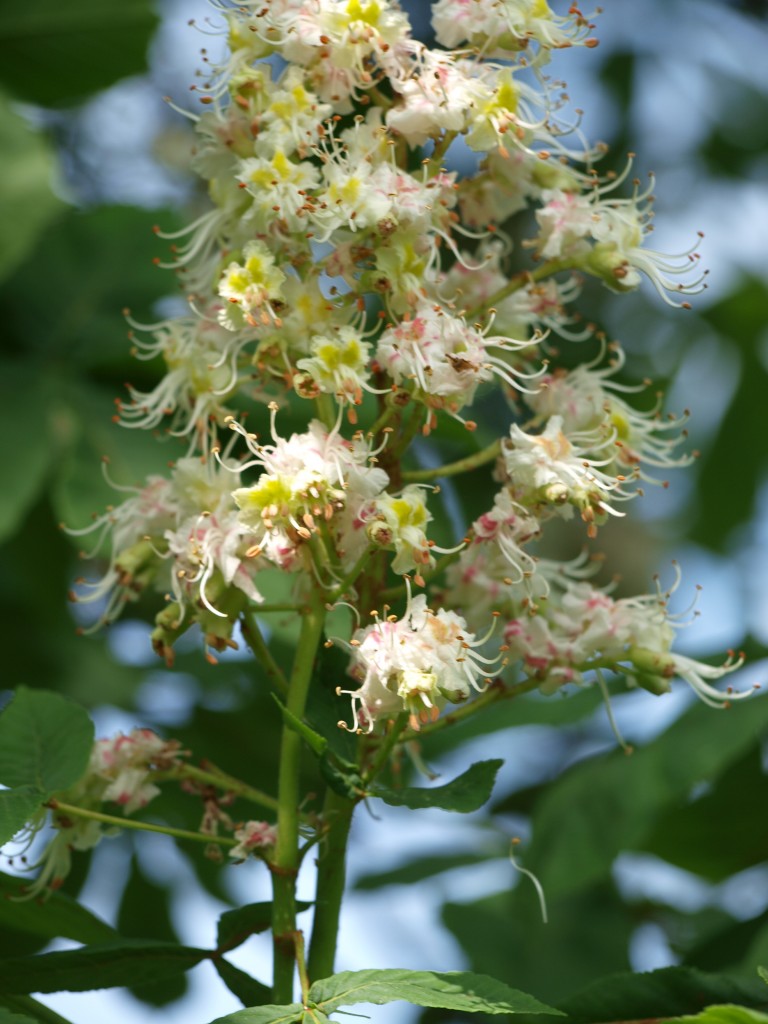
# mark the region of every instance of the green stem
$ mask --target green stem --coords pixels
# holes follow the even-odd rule
[[[327,429],[331,430],[334,426],[337,418],[336,411],[332,396],[328,394],[322,393],[315,398],[316,409],[319,417]]]
[[[404,482],[428,482],[441,477],[448,477],[470,471],[496,459],[501,451],[501,441],[497,439],[485,448],[474,454],[448,464],[439,467],[419,470],[403,471],[402,478]]]
[[[209,770],[186,764],[180,764],[168,770],[156,772],[152,774],[153,781],[162,782],[162,781],[188,779],[226,791],[260,806],[276,811],[278,806],[277,799],[217,769]]]
[[[278,613],[291,612],[296,613],[300,611],[300,607],[293,603],[285,602],[287,603],[279,603],[259,604],[256,609],[259,615]]]
[[[491,685],[487,690],[476,699],[439,718],[436,722],[424,725],[418,732],[414,731],[407,734],[402,738],[401,742],[417,740],[464,720],[487,706],[502,700],[511,699],[536,689],[542,684],[540,679],[532,678],[511,686],[504,686],[500,684]]]
[[[300,768],[302,739],[294,729],[284,723],[282,731],[278,778],[278,793],[277,840],[272,864],[273,902],[272,924],[274,947],[273,998],[277,1004],[291,1003],[293,996],[293,980],[296,957],[295,937],[296,925],[295,888],[299,864],[299,828]],[[303,717],[319,644],[322,638],[325,610],[322,595],[315,592],[303,614],[301,632],[287,695],[286,707],[298,720]]]
[[[434,149],[428,161],[432,177],[437,174],[442,169],[441,165],[443,158],[453,142],[458,135],[458,131],[445,131],[441,139],[435,143]]]
[[[401,735],[408,723],[409,717],[408,712],[401,712],[391,724],[389,731],[383,738],[369,767],[364,776],[366,784],[375,779],[385,766],[392,752],[399,742]]]
[[[309,1002],[309,998],[310,980],[306,965],[304,936],[302,931],[298,930],[294,933],[294,940],[296,960],[298,969],[303,1006],[306,1006]]]
[[[315,904],[315,913],[308,962],[309,977],[314,981],[328,977],[333,974],[341,905],[346,882],[346,849],[355,803],[329,788],[326,793],[323,816],[328,828],[320,846]]]
[[[578,259],[573,258],[569,259],[553,259],[542,264],[533,271],[526,270],[514,275],[510,280],[508,284],[479,304],[463,312],[463,316],[468,321],[495,307],[505,299],[530,283],[536,283],[564,270],[576,268],[581,264]]]
[[[409,448],[414,438],[421,429],[425,421],[427,410],[424,406],[416,406],[413,410],[407,423],[400,434],[395,438],[387,453],[388,459],[392,461],[399,459],[400,455]]]
[[[327,597],[328,602],[332,604],[348,590],[356,581],[364,569],[372,553],[375,549],[369,545],[365,550],[348,574],[344,577],[334,590]]]
[[[244,637],[264,669],[271,683],[283,696],[288,692],[288,683],[281,669],[273,657],[262,634],[253,610],[249,608],[243,611],[242,620],[242,628]]]
[[[221,837],[164,826],[111,815],[100,812],[78,807],[52,798],[46,805],[56,813],[93,820],[123,829],[153,832],[166,835],[178,839],[185,839],[208,844],[213,843],[225,846],[233,847],[237,845],[237,841],[232,838]]]
[[[401,409],[394,405],[391,395],[386,397],[384,410],[381,414],[375,421],[370,428],[364,432],[368,435],[374,435],[386,427]]]
[[[425,571],[421,574],[425,584],[426,584],[441,574],[444,569],[458,560],[464,548],[461,549],[445,555],[437,561],[433,569]],[[388,588],[380,592],[379,596],[381,600],[390,601],[395,601],[407,596],[407,588],[404,583]]]

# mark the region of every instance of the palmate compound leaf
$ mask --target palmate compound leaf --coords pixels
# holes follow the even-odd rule
[[[20,686],[11,703],[0,715],[0,784],[11,787],[34,787],[46,794],[65,789],[79,780],[86,770],[93,743],[94,730],[92,722],[83,708],[56,693]]]
[[[391,806],[405,806],[412,809],[435,808],[463,813],[469,813],[477,810],[487,802],[491,795],[497,774],[503,763],[502,759],[493,759],[487,761],[477,762],[461,775],[445,785],[436,787],[408,787],[396,790],[376,784],[370,787],[368,795],[378,797]]]
[[[528,994],[516,990],[489,976],[467,972],[448,972],[414,971],[402,969],[384,969],[340,973],[314,983],[309,992],[310,1000],[327,1015],[340,1007],[364,1003],[382,1004],[401,1000],[420,1006],[490,1014],[519,1013],[561,1015],[559,1011],[547,1006]]]
[[[330,1014],[343,1007],[364,1003],[382,1004],[404,1000],[418,1006],[491,1014],[523,1013],[563,1016],[559,1011],[543,1004],[530,995],[511,988],[488,976],[466,972],[449,972],[413,971],[402,969],[386,969],[339,973],[315,983],[310,988],[307,1009],[300,1004],[250,1007],[218,1019],[211,1024],[292,1024],[300,1020],[305,1024],[324,1024]]]

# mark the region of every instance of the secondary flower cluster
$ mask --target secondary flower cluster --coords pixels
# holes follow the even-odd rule
[[[69,872],[72,850],[84,851],[94,848],[103,837],[117,834],[119,829],[92,817],[71,815],[60,804],[72,805],[81,810],[112,813],[119,808],[125,816],[143,808],[161,792],[152,780],[153,772],[166,770],[179,763],[182,755],[178,741],[165,741],[149,729],[135,729],[130,733],[96,741],[92,750],[87,771],[79,781],[68,790],[57,794],[53,805],[52,824],[56,833],[41,857],[29,870],[41,868],[32,886],[26,887],[26,895],[35,896],[46,890],[59,888]],[[43,819],[31,823],[28,839],[32,839],[43,825]]]
[[[167,477],[153,477],[90,526],[113,550],[102,579],[77,584],[76,600],[98,602],[99,622],[110,621],[149,587],[167,595],[152,639],[169,661],[176,637],[196,622],[210,651],[231,646],[237,620],[269,602],[275,571],[293,577],[296,609],[318,590],[326,602],[367,603],[361,613],[404,591],[400,576],[439,587],[409,598],[401,615],[386,615],[350,638],[352,728],[366,730],[404,710],[415,728],[487,684],[486,672],[514,662],[549,690],[608,667],[658,691],[676,673],[708,701],[728,700],[707,683],[736,665],[711,669],[670,653],[673,632],[664,602],[654,597],[616,600],[588,583],[589,559],[559,565],[536,555],[539,536],[557,519],[580,518],[589,541],[646,486],[686,462],[684,418],[662,419],[658,402],[642,411],[631,404],[619,345],[609,345],[572,309],[587,274],[618,293],[636,289],[645,277],[668,302],[681,305],[703,286],[695,248],[670,258],[646,246],[653,197],[628,175],[597,172],[605,148],[589,146],[563,107],[561,85],[544,72],[554,49],[595,45],[590,20],[573,4],[561,15],[540,0],[439,0],[432,8],[437,47],[414,40],[406,16],[394,0],[247,0],[218,6],[228,53],[196,88],[194,169],[206,183],[211,207],[180,233],[157,233],[172,243],[164,266],[177,272],[191,308],[184,317],[149,326],[130,320],[136,357],[162,360],[167,371],[156,387],[118,401],[118,418],[126,427],[165,428],[188,446]],[[445,511],[429,484],[441,471],[415,466],[410,441],[451,427],[449,420],[502,437],[478,453],[476,444],[450,473],[496,460],[497,495],[455,548],[438,548],[432,530],[445,539]],[[491,388],[501,389],[510,411],[503,429],[477,422]],[[566,369],[555,365],[555,343],[583,347]],[[452,154],[462,148],[475,154],[475,172],[460,175]],[[502,621],[493,647],[492,612]],[[443,584],[431,577],[452,562]],[[258,844],[259,829],[238,838]]]

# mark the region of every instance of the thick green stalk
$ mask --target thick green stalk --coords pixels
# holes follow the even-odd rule
[[[296,922],[295,889],[299,863],[299,836],[300,768],[302,739],[294,729],[285,723],[282,732],[278,782],[277,841],[272,865],[273,901],[272,925],[274,946],[273,997],[276,1004],[283,1004],[292,1002],[294,973],[296,959],[295,942]],[[314,593],[302,619],[302,627],[287,696],[286,707],[297,719],[303,717],[319,644],[322,638],[325,610],[322,594]]]
[[[308,972],[310,980],[316,981],[333,975],[341,906],[346,880],[346,849],[355,803],[329,788],[326,794],[323,813],[328,829],[320,844],[314,921],[308,959]]]

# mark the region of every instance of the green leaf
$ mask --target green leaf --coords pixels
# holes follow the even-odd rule
[[[392,885],[408,885],[423,881],[438,874],[461,867],[472,866],[494,859],[508,857],[508,845],[504,848],[490,849],[484,852],[461,853],[429,856],[417,858],[402,866],[387,871],[364,874],[356,880],[355,889],[364,891],[373,890]]]
[[[604,978],[558,1005],[574,1024],[600,1024],[611,1021],[679,1016],[698,1012],[710,1002],[739,1002],[756,1008],[768,1004],[768,994],[762,984],[756,981],[744,981],[717,974],[707,974],[692,968],[672,967],[642,974],[624,973]]]
[[[61,892],[51,892],[45,900],[19,899],[23,892],[25,878],[0,873],[0,929],[4,926],[47,938],[61,937],[84,943],[112,942],[118,934],[113,928],[71,897]]]
[[[222,957],[216,957],[213,962],[220,978],[230,991],[247,1007],[257,1006],[266,1002],[271,996],[271,988],[258,981],[245,972],[238,968]]]
[[[695,783],[715,778],[755,743],[768,725],[768,697],[756,697],[721,712],[697,703],[657,740],[628,757],[620,752],[582,762],[564,774],[540,799],[533,820],[533,839],[525,860],[536,872],[549,898],[586,886],[605,876],[619,850],[640,847],[660,812],[686,799]]]
[[[55,166],[55,158],[47,139],[40,131],[36,131],[23,117],[13,111],[7,98],[0,93],[0,150],[3,154],[3,176],[0,191],[0,216],[4,229],[0,237],[0,279],[4,278],[32,249],[42,230],[60,211],[64,205],[53,193],[51,187]]]
[[[86,770],[93,743],[94,727],[86,711],[66,698],[50,691],[30,689],[22,686],[18,688],[12,701],[0,716],[0,783],[9,786],[33,786],[47,794],[65,789],[79,780]]]
[[[171,894],[169,887],[158,885],[146,876],[137,857],[133,856],[130,873],[121,898],[117,922],[117,926],[121,935],[177,943],[179,938],[173,925],[170,912]],[[134,997],[150,1005],[159,1007],[167,1005],[182,997],[187,992],[187,979],[183,973],[177,973],[159,982],[146,984],[140,975],[128,987]]]
[[[21,523],[25,514],[40,492],[54,454],[54,449],[47,428],[47,414],[50,407],[50,387],[33,363],[3,359],[0,363],[0,430],[8,440],[4,447],[4,469],[14,484],[0,489],[0,541],[12,535]],[[30,430],[18,430],[18,424],[31,419],[39,426]],[[2,255],[0,251],[0,273],[2,269]],[[2,203],[0,199],[0,218],[2,215]]]
[[[768,969],[762,966],[758,966],[757,970],[758,974],[763,981],[768,985]]]
[[[237,1011],[224,1017],[218,1018],[210,1024],[291,1024],[302,1019],[304,1014],[304,1007],[300,1004],[295,1003],[286,1005],[265,1005],[253,1007]]]
[[[229,951],[244,942],[249,936],[267,931],[271,926],[272,902],[260,902],[247,905],[222,913],[219,919],[217,929],[217,950],[222,951]],[[310,903],[298,902],[296,906],[297,913],[309,909]]]
[[[558,1011],[541,1003],[532,996],[509,987],[503,983],[485,975],[466,972],[440,972],[389,969],[343,972],[314,983],[310,988],[309,997],[326,1015],[341,1007],[364,1002],[378,1004],[403,1001],[426,1007],[436,1007],[468,1012],[482,1012],[490,1014],[513,1013],[543,1013],[559,1015]]]
[[[768,776],[763,771],[760,749],[758,744],[725,771],[710,790],[692,802],[682,802],[672,806],[657,820],[651,833],[642,844],[642,848],[684,869],[701,875],[711,881],[721,881],[738,872],[768,859],[768,816],[754,813],[755,807],[768,805]],[[727,842],[722,841],[723,836],[729,837]]]
[[[0,791],[0,847],[9,841],[37,814],[48,795],[33,786],[21,786],[14,789]]]
[[[30,1021],[34,1024],[71,1024],[68,1020],[50,1008],[27,996],[0,996],[0,1007],[19,1013],[21,1020]],[[0,1023],[4,1019],[0,1015]]]
[[[711,1006],[693,1016],[685,1016],[676,1020],[690,1024],[730,1024],[768,1024],[768,1015],[740,1006],[729,1004]]]
[[[129,985],[139,976],[145,984],[164,981],[190,969],[211,955],[210,951],[168,943],[123,939],[121,941],[28,957],[14,957],[0,961],[0,993],[20,994],[65,991],[83,991]]]
[[[126,76],[144,71],[146,48],[158,20],[148,0],[124,0],[119,4],[105,4],[97,0],[68,0],[64,5],[52,0],[37,0],[27,5],[18,4],[5,10],[0,28],[0,79],[8,85],[19,98],[44,106],[70,105]]]
[[[377,784],[370,787],[368,795],[378,797],[391,806],[404,806],[414,809],[434,807],[446,810],[468,813],[477,810],[485,804],[490,797],[497,774],[504,761],[500,759],[494,759],[473,764],[468,770],[448,784],[437,787],[407,788],[396,790]]]
[[[0,1024],[35,1024],[35,1021],[31,1017],[17,1013],[1,1005],[0,1006]]]
[[[629,969],[628,944],[637,924],[611,884],[602,884],[557,899],[546,892],[549,923],[544,923],[535,889],[528,879],[520,878],[516,887],[467,904],[447,904],[442,911],[445,923],[461,944],[472,967],[520,987],[551,1004],[568,996],[606,973]],[[525,863],[537,869],[526,852]]]

